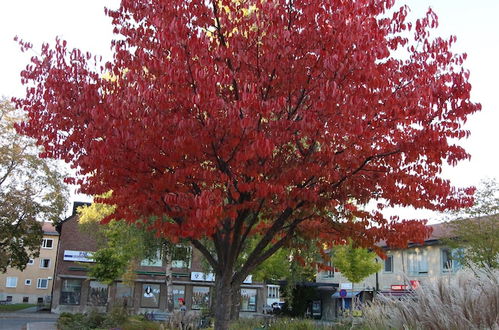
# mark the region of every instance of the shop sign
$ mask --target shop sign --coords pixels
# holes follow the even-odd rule
[[[191,272],[191,280],[194,281],[204,281],[211,282],[215,281],[215,274],[211,273],[197,272]],[[246,277],[246,279],[242,282],[245,284],[251,284],[252,282],[252,275],[250,275]]]
[[[352,283],[340,283],[340,289],[351,290],[353,289],[353,287]]]
[[[63,259],[64,261],[83,262],[94,262],[93,256],[93,252],[87,251],[83,251],[65,250],[64,253]]]
[[[195,272],[191,272],[191,280],[194,281],[209,281],[211,282],[215,280],[215,275],[212,273]]]
[[[394,291],[401,291],[409,289],[407,285],[391,285],[391,290]]]

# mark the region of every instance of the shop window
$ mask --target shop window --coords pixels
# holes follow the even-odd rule
[[[180,300],[184,300],[185,302],[185,286],[174,285],[173,287],[172,285],[172,291],[173,299],[174,309],[178,309],[180,308],[180,304],[179,302]]]
[[[49,268],[50,266],[50,259],[40,259],[40,268]]]
[[[459,261],[459,256],[462,251],[461,249],[442,248],[441,251],[441,257],[442,265],[441,263],[442,271],[442,272],[446,273],[455,272],[462,268],[462,267]]]
[[[81,297],[81,290],[82,280],[74,279],[64,279],[62,282],[60,302],[61,305],[79,305]]]
[[[38,279],[37,280],[37,288],[40,289],[47,289],[48,287],[48,282],[49,280],[45,278],[40,278]]]
[[[160,290],[160,285],[158,284],[143,284],[142,286],[141,301],[141,307],[146,308],[158,308],[159,306]]]
[[[252,312],[256,312],[256,306],[257,290],[255,289],[241,289],[241,311]]]
[[[393,255],[388,255],[386,259],[384,261],[384,273],[393,273]]]
[[[190,268],[191,264],[191,261],[192,249],[190,246],[176,245],[173,250],[172,257],[172,267],[175,268]]]
[[[9,288],[13,288],[17,287],[17,282],[18,278],[16,277],[7,277],[6,280],[6,287]]]
[[[133,306],[133,287],[130,286],[123,283],[119,282],[116,287],[115,303],[117,306],[121,306],[125,308]]]
[[[210,287],[204,287],[194,286],[193,289],[192,301],[191,308],[194,310],[209,308],[210,304]]]
[[[42,243],[42,248],[48,249],[52,249],[53,247],[53,239],[43,238]]]
[[[88,301],[89,305],[98,306],[102,306],[106,305],[108,298],[108,285],[102,283],[97,281],[90,281],[88,297]]]
[[[407,260],[408,258],[408,265],[409,275],[414,276],[420,276],[428,274],[428,258],[426,252],[420,250],[416,250],[408,253]]]

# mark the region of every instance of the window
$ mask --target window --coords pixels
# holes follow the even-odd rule
[[[192,303],[191,307],[193,310],[207,308],[210,306],[210,288],[208,287],[204,287],[194,286],[193,288]]]
[[[43,238],[42,243],[42,248],[51,249],[53,248],[53,239]]]
[[[172,267],[175,268],[189,268],[191,264],[190,265],[192,250],[190,246],[176,245],[173,250],[172,257]]]
[[[23,301],[22,299],[23,303],[29,303],[29,297],[23,297]]]
[[[34,263],[34,259],[29,259],[28,263],[26,264],[29,265],[33,265]]]
[[[384,261],[384,272],[387,273],[392,273],[393,271],[393,255],[388,255],[386,259]]]
[[[257,290],[255,289],[241,289],[241,311],[252,312],[256,312],[256,308]]]
[[[74,279],[66,279],[62,282],[60,302],[63,305],[80,305],[81,292],[82,280]]]
[[[118,282],[116,288],[115,303],[117,306],[121,306],[125,308],[131,306],[133,306],[133,287],[130,286],[120,282]]]
[[[47,289],[48,287],[48,279],[44,278],[38,278],[37,283],[37,288],[40,289]]]
[[[414,276],[428,275],[428,260],[426,252],[418,249],[419,250],[412,251],[408,253],[408,265],[409,275]]]
[[[330,261],[325,264],[332,269],[326,270],[323,272],[322,273],[322,278],[334,278],[334,269],[332,261]]]
[[[155,256],[151,257],[152,258],[142,260],[140,265],[142,266],[157,267],[161,267],[162,265],[162,261],[161,252],[162,251],[158,250]]]
[[[158,284],[147,284],[147,283],[142,285],[141,303],[141,307],[148,308],[158,308],[159,306],[160,290],[160,285]]]
[[[26,279],[25,281],[25,285],[28,286],[30,286],[32,284],[32,280],[30,279]]]
[[[14,288],[17,287],[17,279],[18,281],[17,277],[7,277],[6,280],[6,287],[10,288]]]
[[[181,300],[181,299],[185,301],[185,286],[175,285],[172,288],[173,299],[174,309],[179,309],[180,307],[179,301]]]
[[[272,299],[279,299],[280,297],[280,289],[278,285],[267,285],[267,298]]]
[[[102,306],[106,305],[108,298],[108,285],[101,283],[97,281],[90,281],[88,297],[88,301],[89,305],[98,306]]]
[[[50,259],[40,259],[40,268],[49,268],[50,266]]]
[[[455,272],[461,269],[461,265],[458,259],[459,255],[463,251],[460,249],[441,248],[441,262],[442,272],[447,273],[451,272]]]

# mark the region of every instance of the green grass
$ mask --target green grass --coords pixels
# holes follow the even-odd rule
[[[12,304],[0,305],[0,312],[7,312],[16,311],[36,306],[35,304],[22,303],[20,304]]]

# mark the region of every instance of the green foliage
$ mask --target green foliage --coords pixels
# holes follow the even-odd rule
[[[257,267],[253,273],[253,277],[255,281],[259,282],[270,281],[274,281],[281,280],[286,278],[290,275],[291,259],[291,251],[288,249],[281,248],[274,254],[269,258]]]
[[[39,153],[43,151],[32,139],[17,134],[14,127],[22,118],[22,113],[14,109],[8,100],[1,98],[0,103],[0,271],[5,272],[8,266],[23,270],[30,259],[38,256],[42,238],[41,221],[57,222],[64,213],[68,194],[67,187],[63,184],[61,170],[57,168],[56,163],[47,159],[38,157]]]
[[[496,180],[491,179],[482,181],[477,190],[475,196],[475,202],[472,207],[454,212],[453,216],[459,219],[446,223],[451,228],[453,238],[443,242],[453,248],[464,248],[459,250],[457,257],[461,264],[465,265],[471,268],[477,267],[499,269],[499,185]]]
[[[73,313],[61,313],[57,322],[57,328],[60,330],[72,330],[76,329],[81,330],[118,328],[125,330],[141,330],[146,329],[155,330],[160,328],[160,324],[149,321],[146,321],[144,318],[139,316],[128,317],[125,311],[120,308],[113,308],[110,313],[104,314],[94,311],[84,314],[80,313],[71,314]]]
[[[137,263],[144,259],[152,259],[156,257],[158,251],[165,245],[163,240],[156,238],[152,232],[140,228],[135,224],[129,224],[124,221],[111,221],[107,224],[100,224],[101,220],[113,212],[115,207],[100,203],[94,203],[88,206],[80,207],[78,211],[80,218],[80,226],[82,230],[93,236],[98,240],[100,247],[93,255],[95,262],[90,267],[89,275],[104,283],[111,283],[118,278],[133,279],[134,275],[133,271]]]
[[[358,248],[353,245],[352,241],[350,241],[345,245],[338,245],[333,248],[333,256],[334,266],[339,269],[343,276],[353,283],[358,283],[371,274],[378,272],[381,268],[381,263],[375,263],[376,254],[364,248]]]
[[[257,329],[280,330],[322,330],[331,329],[331,325],[325,325],[313,320],[296,319],[288,318],[272,318],[268,319],[254,318],[244,318],[232,323],[230,326],[230,330],[253,330]]]

